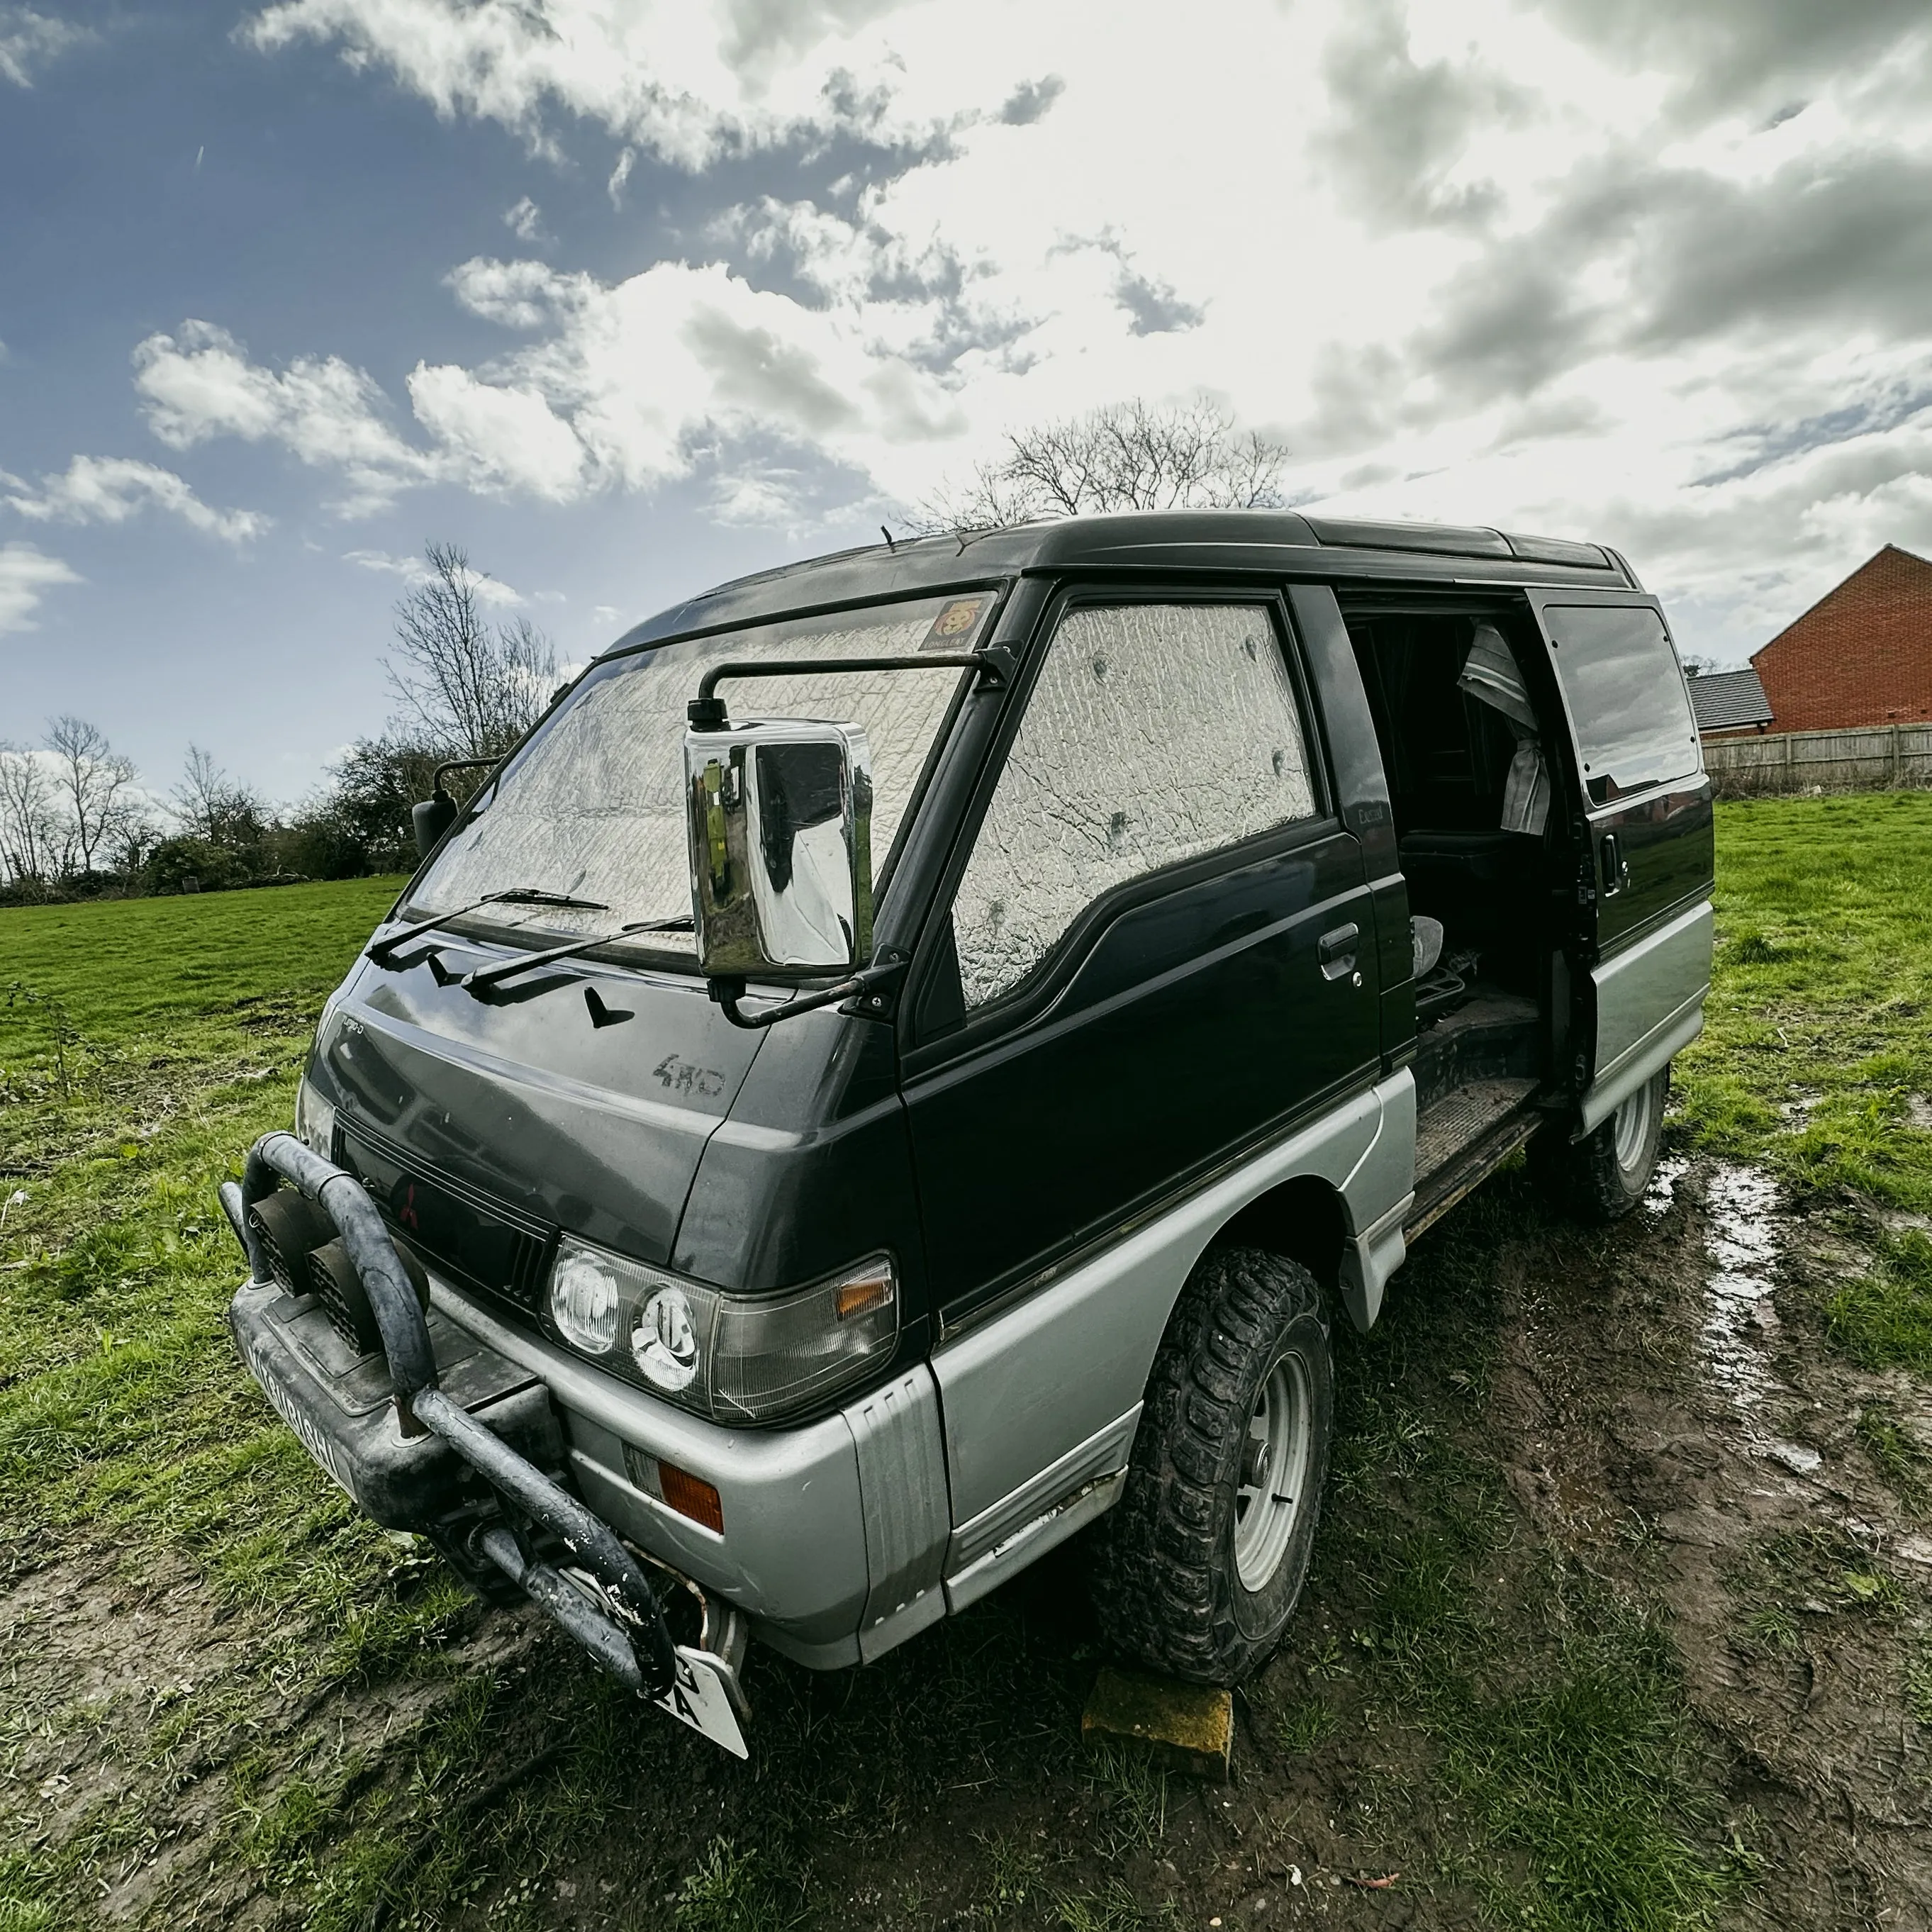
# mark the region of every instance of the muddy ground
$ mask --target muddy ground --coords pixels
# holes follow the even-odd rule
[[[1689,1707],[1708,1744],[1725,1809],[1748,1844],[1758,1876],[1722,1918],[1750,1926],[1932,1926],[1932,1732],[1912,1716],[1910,1677],[1923,1642],[1932,1542],[1916,1483],[1902,1498],[1859,1440],[1858,1420],[1883,1403],[1917,1443],[1932,1442],[1932,1402],[1909,1376],[1862,1376],[1824,1346],[1819,1309],[1830,1289],[1868,1265],[1873,1227],[1844,1210],[1795,1211],[1768,1176],[1744,1167],[1668,1159],[1638,1221],[1605,1240],[1589,1266],[1565,1278],[1564,1237],[1529,1236],[1500,1246],[1504,1326],[1490,1425],[1514,1497],[1534,1530],[1634,1594],[1654,1592],[1664,1606]]]
[[[740,1766],[598,1687],[534,1620],[454,1607],[419,1652],[318,1684],[300,1642],[245,1607],[225,1611],[190,1561],[130,1566],[98,1538],[16,1570],[0,1606],[5,1810],[14,1840],[86,1876],[80,1923],[742,1927],[1060,1924],[1089,1932],[1140,1925],[1932,1927],[1932,1730],[1925,1646],[1932,1546],[1912,1448],[1932,1446],[1932,1406],[1910,1378],[1859,1375],[1828,1348],[1822,1298],[1866,1264],[1878,1226],[1846,1207],[1792,1202],[1754,1171],[1670,1157],[1641,1214],[1606,1233],[1574,1229],[1545,1213],[1520,1168],[1497,1176],[1418,1246],[1375,1336],[1340,1338],[1342,1450],[1312,1580],[1282,1655],[1239,1697],[1233,1782],[1206,1786],[1082,1748],[1078,1717],[1099,1660],[1077,1546],[868,1671],[818,1678],[754,1651],[752,1762]],[[394,1588],[434,1593],[435,1564],[398,1548]],[[5,1930],[68,1922],[74,1906],[0,1910]],[[1592,1741],[1618,1728],[1624,1756],[1593,1784]],[[1894,1453],[1874,1460],[1872,1414],[1891,1419]],[[1610,1832],[1573,1871],[1564,1848]]]

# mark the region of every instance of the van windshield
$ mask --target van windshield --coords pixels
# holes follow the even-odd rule
[[[528,932],[535,941],[614,931],[621,926],[689,920],[692,903],[682,758],[686,705],[709,666],[726,659],[835,658],[968,651],[986,631],[996,595],[986,591],[925,598],[806,619],[783,620],[625,656],[594,668],[508,767],[473,819],[455,832],[411,895],[405,917],[453,915],[494,893],[532,888],[585,904],[502,903],[467,912],[463,925],[499,936]],[[720,684],[735,718],[790,717],[856,724],[870,742],[874,791],[871,823],[874,876],[884,874],[924,765],[963,677],[959,669],[938,665],[928,671],[798,674]],[[615,945],[690,955],[695,944],[688,932],[638,934]]]

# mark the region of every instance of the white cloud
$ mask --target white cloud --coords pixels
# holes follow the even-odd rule
[[[0,634],[37,629],[34,614],[47,590],[80,582],[82,579],[67,564],[28,543],[14,542],[0,545]]]
[[[560,418],[534,386],[484,380],[460,368],[418,366],[407,380],[416,416],[440,447],[446,466],[457,469],[474,488],[531,495],[555,501],[569,501],[583,493],[587,454],[572,424]]]
[[[0,6],[0,79],[23,88],[32,87],[36,70],[71,48],[94,38],[88,30],[44,14],[23,5]]]
[[[244,510],[220,511],[203,502],[186,482],[172,471],[137,460],[76,455],[64,472],[44,476],[37,490],[18,479],[0,475],[0,498],[13,510],[34,520],[118,524],[146,508],[154,508],[179,517],[193,528],[232,542],[243,542],[262,533],[272,520],[262,513]]]
[[[381,507],[408,487],[443,481],[485,491],[518,492],[566,501],[583,492],[587,460],[569,425],[555,416],[542,394],[514,381],[489,382],[461,368],[418,364],[407,381],[416,419],[430,438],[428,447],[409,441],[390,425],[388,400],[371,377],[336,357],[299,356],[280,373],[255,363],[235,338],[211,324],[189,320],[175,334],[155,334],[135,350],[136,380],[151,428],[164,442],[184,449],[223,435],[279,444],[307,464],[338,472],[347,490],[338,507],[350,514]]]
[[[352,66],[381,66],[447,117],[463,113],[494,120],[542,142],[544,113],[558,110],[597,122],[664,158],[700,166],[726,149],[860,124],[885,134],[904,132],[893,114],[896,50],[874,18],[892,11],[896,0],[720,0],[709,6],[680,0],[286,0],[262,9],[242,30],[255,46],[272,52],[302,40],[335,44]],[[628,169],[621,166],[610,188],[615,198]]]
[[[344,553],[344,560],[362,568],[398,578],[406,589],[413,589],[429,580],[431,574],[423,560],[414,556],[398,557],[379,550],[362,549]],[[506,608],[521,604],[526,601],[523,594],[494,576],[472,571],[467,579],[479,603]]]
[[[506,262],[479,256],[460,265],[445,279],[461,305],[481,317],[518,330],[532,330],[544,325],[580,290],[586,293],[595,285],[556,274],[544,264],[532,260]]]
[[[699,474],[721,517],[790,522],[825,475],[904,502],[988,452],[1005,429],[1126,397],[1210,396],[1293,451],[1290,490],[1343,508],[1589,535],[1620,544],[1659,585],[1749,625],[1817,591],[1877,541],[1928,543],[1924,399],[1932,391],[1932,125],[1922,114],[1929,42],[1922,10],[1898,0],[1846,0],[1826,34],[1805,8],[1711,0],[1691,32],[1667,0],[1618,0],[1609,16],[1580,0],[1469,0],[1453,10],[1395,0],[1223,0],[1178,34],[1159,0],[1043,8],[1017,0],[282,0],[248,30],[265,49],[320,42],[412,88],[445,115],[488,118],[542,142],[550,123],[601,127],[620,148],[614,200],[640,154],[698,170],[722,155],[848,139],[898,145],[896,166],[808,199],[752,200],[714,219],[704,250],[612,283],[530,261],[468,261],[449,278],[458,302],[518,335],[476,368],[419,366],[408,386],[418,428],[404,440],[369,378],[334,361],[221,364],[220,341],[154,339],[206,376],[196,407],[143,381],[163,434],[265,434],[390,490],[434,479],[557,501]],[[356,457],[302,424],[352,421],[373,452]]]
[[[346,508],[365,508],[385,502],[406,484],[434,480],[438,472],[433,459],[409,445],[388,425],[387,400],[370,377],[336,357],[299,356],[280,374],[251,362],[242,344],[224,329],[190,320],[173,336],[156,333],[134,350],[136,387],[144,399],[149,427],[165,443],[183,449],[222,435],[279,442],[306,464],[338,470],[350,489]]]
[[[526,194],[504,213],[504,223],[519,240],[533,244],[547,238],[542,227],[541,209],[533,199]]]
[[[614,208],[621,208],[623,192],[635,163],[638,151],[633,147],[627,146],[623,148],[607,182],[607,194]]]

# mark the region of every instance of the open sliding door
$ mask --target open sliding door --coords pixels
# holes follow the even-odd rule
[[[1534,589],[1529,595],[1558,676],[1584,794],[1594,879],[1594,962],[1580,1036],[1592,1042],[1592,1064],[1581,1108],[1585,1130],[1595,1127],[1700,1031],[1712,960],[1713,824],[1710,789],[1685,682],[1658,600],[1642,594],[1564,590]]]

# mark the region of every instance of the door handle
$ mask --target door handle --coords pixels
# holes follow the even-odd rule
[[[1318,956],[1322,975],[1332,981],[1350,974],[1354,970],[1360,932],[1358,924],[1351,922],[1322,935],[1318,943]]]
[[[1600,872],[1604,896],[1614,896],[1630,885],[1630,873],[1628,862],[1623,857],[1617,835],[1612,833],[1605,835],[1600,846]]]

